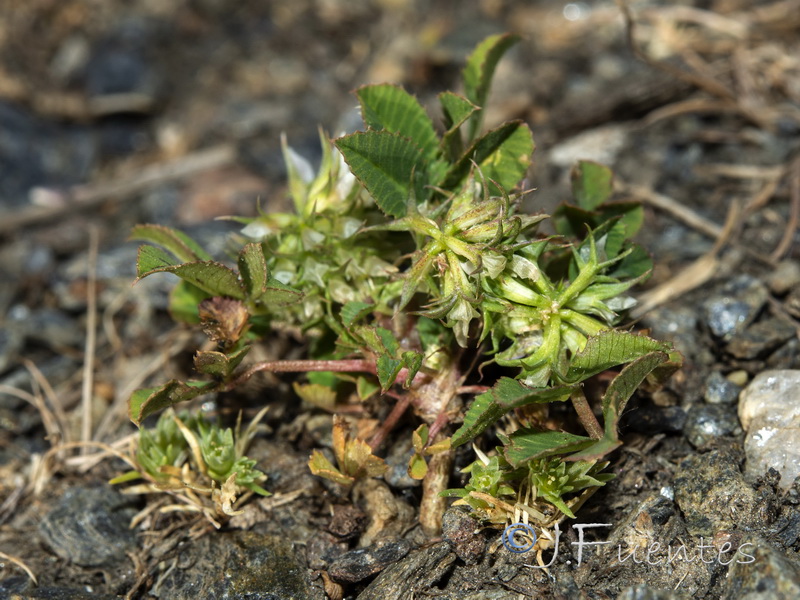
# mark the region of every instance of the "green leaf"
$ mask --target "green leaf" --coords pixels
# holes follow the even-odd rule
[[[404,385],[405,388],[409,388],[422,365],[423,360],[423,356],[421,353],[414,351],[407,351],[402,353],[402,361],[404,366],[408,372]]]
[[[482,109],[466,98],[450,91],[442,92],[438,97],[444,114],[444,124],[447,131],[452,131],[457,129],[471,116],[477,111]]]
[[[350,301],[342,306],[341,313],[342,322],[346,327],[350,327],[355,321],[359,320],[370,313],[374,309],[374,305],[369,303],[354,301]]]
[[[464,97],[448,91],[438,95],[443,110],[445,131],[440,146],[448,160],[453,161],[460,157],[463,151],[463,142],[460,129],[464,122],[481,109]]]
[[[395,356],[399,353],[400,345],[392,332],[382,327],[376,327],[375,330],[380,339],[383,346],[390,356]]]
[[[132,422],[138,426],[150,415],[181,402],[186,401],[215,390],[218,384],[214,382],[207,382],[193,381],[183,382],[173,379],[158,388],[141,389],[134,392],[129,400],[129,416]]]
[[[108,481],[109,485],[116,485],[129,482],[135,480],[142,479],[142,474],[135,470],[133,471],[129,471]]]
[[[211,256],[191,238],[182,232],[165,226],[145,224],[134,226],[128,240],[137,240],[149,242],[160,245],[176,256],[180,261],[187,262],[202,260],[212,260]]]
[[[428,442],[429,432],[428,426],[425,424],[421,424],[412,434],[412,444],[416,453],[422,454]]]
[[[371,397],[380,390],[380,386],[375,384],[365,377],[359,376],[356,381],[356,389],[359,399],[363,402]]]
[[[534,144],[531,132],[527,125],[521,121],[512,121],[488,132],[474,143],[448,172],[443,183],[443,187],[450,189],[458,185],[469,175],[473,162],[477,164],[485,178],[493,180],[505,190],[510,190],[518,184],[525,174],[531,163],[531,155],[534,149]],[[493,193],[500,193],[498,189]]]
[[[573,195],[579,206],[586,210],[594,210],[607,200],[613,192],[613,173],[608,167],[592,161],[581,161],[572,169],[571,178]]]
[[[251,298],[258,298],[264,295],[267,290],[267,283],[269,279],[267,266],[262,245],[259,243],[247,243],[240,252],[238,258],[238,265],[240,274],[246,290]]]
[[[318,450],[314,450],[309,461],[308,465],[313,475],[317,475],[343,485],[348,486],[354,482],[356,478],[345,475],[335,467],[332,464],[323,453]]]
[[[424,457],[418,453],[414,453],[410,459],[407,471],[410,478],[417,480],[423,480],[428,471],[428,465]]]
[[[380,355],[386,354],[387,350],[383,343],[374,326],[361,325],[357,325],[352,328],[352,332],[359,337],[365,346],[375,354]]]
[[[595,440],[585,436],[576,435],[564,432],[550,431],[539,432],[528,429],[521,429],[516,431],[509,436],[509,442],[504,449],[504,455],[507,461],[515,468],[519,467],[531,460],[570,452],[584,448],[592,444]]]
[[[303,297],[303,293],[282,283],[275,278],[269,277],[266,283],[266,288],[263,294],[258,297],[253,299],[256,307],[254,314],[261,314],[271,312],[271,308],[277,306],[283,306],[296,303]]]
[[[566,461],[593,460],[599,459],[607,455],[623,444],[617,439],[612,439],[605,436],[586,448],[574,454],[565,457],[562,459]]]
[[[614,367],[631,362],[652,352],[670,352],[672,348],[669,344],[657,341],[646,336],[623,331],[608,330],[588,338],[585,348],[572,359],[566,376],[564,380],[570,383],[576,383]]]
[[[367,126],[375,130],[384,130],[398,134],[413,141],[423,152],[424,157],[432,160],[436,155],[438,140],[431,120],[416,98],[398,86],[390,84],[365,85],[355,91],[361,106],[362,118]]]
[[[389,389],[395,381],[398,374],[403,365],[403,361],[399,359],[394,359],[387,355],[378,356],[376,367],[377,365],[377,374],[383,392]]]
[[[401,217],[406,214],[407,204],[413,193],[418,200],[422,199],[423,189],[412,185],[412,174],[416,174],[421,180],[424,168],[420,148],[409,140],[399,135],[384,131],[369,131],[356,133],[336,139],[335,143],[353,173],[372,195],[380,209],[389,216]]]
[[[305,401],[313,405],[328,411],[333,411],[336,403],[336,392],[328,386],[314,383],[308,384],[301,384],[294,382],[293,387],[296,394]]]
[[[632,244],[632,251],[613,266],[607,274],[612,277],[620,279],[637,278],[653,270],[653,260],[649,253],[641,246],[637,244]]]
[[[194,362],[195,369],[200,372],[224,379],[230,376],[239,365],[250,350],[250,346],[246,346],[228,355],[224,353],[215,351],[200,351],[195,355]]]
[[[508,412],[519,407],[535,403],[546,403],[566,400],[577,386],[572,385],[547,388],[530,388],[513,379],[502,377],[493,388],[476,397],[465,415],[463,424],[454,434],[451,441],[452,447],[457,447],[473,439],[479,435]]]
[[[153,246],[146,245],[139,248],[137,267],[138,280],[155,273],[162,272],[173,273],[189,283],[214,296],[226,296],[238,299],[244,299],[245,295],[244,290],[235,272],[221,264],[211,261],[205,261],[177,264],[162,250]]]
[[[629,399],[649,374],[659,366],[669,360],[669,355],[664,352],[652,352],[633,361],[629,364],[616,376],[607,389],[602,401],[604,419],[605,437],[613,440],[617,440],[617,425],[620,417]]]
[[[182,280],[170,291],[168,309],[171,316],[175,321],[191,324],[196,324],[200,322],[198,311],[198,306],[204,299],[209,298],[211,294],[187,282]]]
[[[519,41],[519,36],[511,34],[501,34],[487,37],[479,44],[468,58],[462,73],[466,98],[479,107],[485,107],[495,69],[499,61],[509,48]],[[473,139],[480,128],[482,112],[471,116],[468,139]]]

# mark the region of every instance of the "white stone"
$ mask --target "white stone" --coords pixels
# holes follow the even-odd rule
[[[744,446],[746,458],[745,476],[752,480],[765,473],[771,467],[781,473],[781,487],[788,490],[795,478],[800,476],[800,370],[774,370],[764,372],[755,377],[740,395],[738,409],[740,421],[747,432]]]

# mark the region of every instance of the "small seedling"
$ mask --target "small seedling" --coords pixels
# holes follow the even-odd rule
[[[255,468],[255,461],[248,459],[245,453],[257,430],[258,424],[266,412],[266,407],[253,420],[244,432],[240,432],[240,421],[234,430],[230,428],[223,429],[200,414],[192,415],[185,412],[179,417],[171,408],[163,413],[152,430],[145,428],[140,429],[138,448],[128,460],[139,468],[111,480],[114,485],[143,479],[145,483],[127,489],[127,493],[151,493],[159,491],[168,492],[180,497],[182,503],[163,507],[161,511],[183,510],[203,513],[218,528],[218,518],[238,514],[233,508],[238,495],[249,492],[264,496],[270,495],[260,484],[268,478]]]
[[[166,272],[181,278],[171,298],[171,311],[178,320],[200,324],[219,348],[197,353],[194,366],[202,378],[137,391],[130,400],[130,416],[137,426],[157,411],[208,393],[226,393],[261,371],[307,373],[309,382],[294,384],[297,394],[316,408],[332,413],[375,411],[381,425],[370,440],[355,439],[337,416],[332,429],[336,466],[320,451],[313,452],[309,465],[314,473],[349,487],[357,478],[380,476],[387,467],[375,454],[409,409],[422,423],[413,434],[409,474],[424,481],[420,519],[425,530],[433,534],[441,522],[442,495],[458,497],[486,521],[499,525],[523,515],[544,526],[573,515],[589,494],[610,479],[605,457],[622,443],[616,428],[626,403],[643,382],[659,383],[681,364],[671,345],[617,327],[634,302],[626,292],[650,274],[650,256],[630,240],[642,223],[642,208],[634,203],[613,201],[612,173],[604,166],[582,161],[572,172],[574,201],[554,213],[555,236],[536,232],[547,215],[523,211],[524,191],[517,187],[525,176],[534,146],[528,125],[514,120],[484,133],[481,123],[495,65],[517,38],[503,35],[486,38],[472,53],[463,72],[463,94],[442,92],[440,128],[414,97],[396,85],[367,85],[356,90],[365,129],[330,141],[321,133],[322,161],[317,171],[282,140],[294,212],[241,218],[240,252],[227,263],[218,262],[182,232],[155,225],[137,226],[131,238],[149,243],[139,250],[138,278]],[[252,463],[227,450],[235,441],[226,433],[198,426],[195,433],[204,472],[218,482],[236,474],[236,484],[261,493]],[[177,472],[180,456],[172,424],[157,425],[155,443],[143,432],[140,461],[154,483]],[[299,330],[308,340],[308,359],[244,364],[249,349],[276,328]],[[469,481],[462,489],[446,490],[456,448],[494,433],[501,443],[471,464]],[[570,401],[578,422],[545,425],[547,406]],[[603,373],[611,381],[601,398],[586,398],[582,383]],[[592,404],[599,405],[603,424],[597,420]]]

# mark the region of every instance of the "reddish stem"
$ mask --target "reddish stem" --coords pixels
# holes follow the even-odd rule
[[[340,360],[290,360],[268,361],[255,364],[225,386],[227,392],[250,379],[253,375],[259,372],[314,372],[318,371],[341,372],[367,372],[376,375],[376,367],[375,362],[361,359],[344,359]]]
[[[589,435],[595,439],[602,439],[604,432],[581,390],[573,393],[570,398],[573,405],[578,415],[579,420]]]
[[[462,386],[456,389],[456,394],[479,394],[484,393],[490,390],[492,388],[489,386],[475,385],[468,386]]]
[[[404,394],[398,398],[397,402],[379,430],[377,431],[369,442],[369,446],[372,448],[373,452],[377,450],[408,408],[410,404],[411,399],[409,394]]]

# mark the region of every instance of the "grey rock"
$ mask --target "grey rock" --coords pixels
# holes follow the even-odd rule
[[[482,558],[486,545],[484,537],[480,534],[480,524],[469,515],[469,510],[464,507],[452,507],[443,514],[442,535],[443,539],[451,543],[458,557],[468,565],[477,563]]]
[[[766,367],[771,370],[777,370],[800,369],[800,339],[795,338],[782,346],[768,357],[765,363]]]
[[[617,600],[681,600],[685,597],[682,595],[677,595],[668,590],[652,588],[645,584],[640,584],[629,587],[624,590],[617,596]]]
[[[186,546],[180,554],[174,568],[149,593],[156,597],[167,600],[196,600],[200,597],[207,598],[226,598],[230,600],[324,600],[324,593],[310,584],[305,566],[298,560],[290,540],[283,536],[264,536],[249,532],[237,531],[206,536]]]
[[[47,586],[35,587],[27,576],[12,577],[0,582],[0,598],[6,598],[14,600],[117,600],[120,596],[84,591],[79,589],[62,587]]]
[[[625,592],[635,598],[658,598],[651,594],[657,589],[674,589],[676,580],[683,583],[682,588],[694,590],[695,597],[705,597],[714,584],[715,571],[721,571],[720,567],[703,563],[697,559],[696,542],[686,535],[685,525],[674,502],[660,493],[652,493],[641,501],[633,505],[625,517],[615,525],[605,540],[609,543],[601,547],[596,555],[588,554],[584,547],[584,559],[600,572],[617,571],[625,573],[621,581],[625,585],[646,581],[649,588],[638,588]],[[579,569],[575,578],[584,576]]]
[[[63,186],[81,182],[88,176],[96,157],[96,147],[89,128],[57,125],[35,117],[28,110],[0,101],[0,170],[4,175],[0,180],[0,196],[3,200],[3,209],[0,213],[0,219],[17,208],[28,205],[30,191],[36,186]]]
[[[796,556],[790,558],[780,552],[764,539],[759,537],[753,537],[744,541],[752,545],[747,547],[746,555],[738,556],[731,565],[727,576],[725,590],[722,597],[746,600],[777,600],[800,598],[800,568]]]
[[[6,324],[4,322],[0,328],[0,373],[4,372],[16,362],[19,354],[23,346],[24,340],[22,329],[18,324],[14,323]]]
[[[738,411],[742,425],[748,431],[744,445],[746,457],[746,474],[750,480],[763,474],[770,468],[776,469],[781,475],[781,487],[788,488],[800,473],[800,370],[775,370],[761,372],[748,385],[740,396]]]
[[[727,351],[737,358],[748,360],[763,358],[797,335],[795,327],[790,323],[782,319],[770,318],[755,323],[749,326],[745,330],[732,335],[727,347]]]
[[[328,572],[333,579],[345,583],[354,583],[365,579],[381,571],[391,564],[396,562],[406,556],[411,549],[411,543],[403,539],[394,541],[384,541],[376,543],[368,547],[355,550],[345,553],[339,557],[330,565]]]
[[[109,565],[116,561],[126,559],[125,552],[134,548],[136,543],[135,534],[127,527],[135,511],[129,507],[130,499],[108,487],[89,488],[77,487],[68,490],[53,509],[44,517],[39,526],[40,535],[47,546],[56,554],[62,558],[82,566],[94,566]]]
[[[747,320],[750,314],[750,307],[744,302],[735,300],[728,298],[722,298],[709,303],[707,306],[707,322],[712,332],[719,337],[730,335],[742,327]]]
[[[723,286],[719,293],[710,298],[705,304],[706,321],[712,333],[717,337],[727,340],[736,333],[742,331],[755,319],[767,300],[768,292],[765,286],[758,280],[748,275],[740,275]]]
[[[439,595],[433,596],[438,600],[519,600],[520,596],[519,592],[503,589],[495,589],[493,590],[484,590],[471,592],[467,591],[460,591],[449,594]]]
[[[450,546],[447,542],[441,542],[420,549],[410,553],[407,557],[386,569],[358,596],[356,600],[398,600],[411,598],[413,594],[430,587],[443,578],[452,568],[457,556],[451,551]]]
[[[85,333],[82,329],[78,320],[57,309],[46,308],[31,310],[22,305],[15,305],[9,313],[9,317],[18,323],[27,339],[33,340],[52,347],[80,346],[85,338]]]
[[[150,20],[129,18],[121,23],[106,37],[98,41],[91,53],[91,57],[86,66],[86,80],[87,92],[90,98],[95,98],[119,94],[134,94],[153,101],[160,95],[160,90],[163,80],[157,68],[157,63],[151,59],[151,49],[157,38],[156,22]]]
[[[705,384],[705,392],[704,397],[706,402],[710,404],[732,404],[737,400],[742,388],[723,376],[720,372],[714,370],[707,378]]]
[[[754,491],[744,478],[738,466],[738,453],[727,447],[718,447],[704,454],[692,454],[682,461],[674,478],[675,500],[683,513],[688,531],[694,535],[710,536],[718,531],[748,526],[761,527],[765,525],[760,502]]]
[[[719,437],[740,434],[742,430],[737,417],[735,408],[731,405],[716,405],[696,404],[688,411],[684,433],[691,444],[698,448],[705,447]]]
[[[421,481],[411,478],[408,474],[408,465],[411,458],[414,453],[410,437],[404,436],[397,441],[391,448],[385,460],[389,468],[383,479],[390,485],[395,488],[402,489],[421,486]]]

